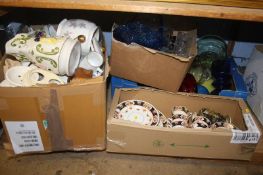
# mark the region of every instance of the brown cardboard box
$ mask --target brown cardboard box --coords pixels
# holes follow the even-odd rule
[[[5,148],[15,152],[15,154],[33,152],[46,152],[68,150],[80,151],[85,150],[101,150],[105,149],[106,101],[106,81],[108,74],[108,66],[103,76],[89,80],[82,81],[78,84],[70,84],[58,86],[40,87],[0,87],[0,116],[4,125],[4,128],[8,136],[8,142],[4,144]],[[0,70],[3,75],[3,69],[2,65]],[[33,138],[34,140],[29,140]]]
[[[256,148],[257,144],[246,143],[238,144],[230,143],[232,136],[232,131],[227,129],[222,129],[218,128],[214,129],[209,128],[203,129],[181,128],[164,128],[153,126],[146,126],[123,120],[112,118],[117,104],[123,101],[133,99],[138,99],[146,101],[152,104],[166,116],[170,117],[172,107],[180,105],[187,106],[190,111],[197,111],[204,107],[208,108],[226,115],[231,116],[232,121],[236,126],[242,130],[246,130],[246,126],[243,117],[243,113],[247,113],[249,111],[245,103],[242,99],[234,99],[216,96],[202,96],[191,94],[185,94],[181,93],[175,94],[162,91],[147,89],[121,89],[115,92],[107,123],[108,127],[107,132],[107,151],[110,152],[126,153],[170,156],[191,157],[202,158],[225,159],[250,160],[252,155]],[[261,131],[263,126],[259,126],[257,120],[256,122]],[[253,115],[252,120],[256,120]]]
[[[130,80],[149,86],[173,92],[177,92],[185,76],[193,61],[194,57],[197,53],[196,44],[196,40],[194,39],[191,46],[190,53],[191,56],[189,58],[185,58],[151,49],[133,43],[129,45],[116,40],[112,35],[112,50],[110,62],[111,69],[110,73],[115,76],[116,76]],[[196,30],[195,33],[195,37],[196,39]]]

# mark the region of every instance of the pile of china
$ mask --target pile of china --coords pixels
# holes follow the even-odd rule
[[[15,59],[6,58],[4,67],[5,79],[0,84],[0,86],[9,87],[25,87],[42,85],[47,84],[68,84],[69,79],[73,79],[78,71],[79,71],[88,76],[85,78],[95,78],[103,74],[105,66],[104,62],[105,62],[102,50],[102,37],[100,28],[95,24],[86,20],[76,19],[69,20],[65,19],[59,23],[56,31],[52,25],[45,26],[37,30],[32,30],[27,33],[20,33],[16,35],[6,43],[5,47],[6,49],[6,54],[14,57]]]
[[[134,122],[143,125],[164,127],[171,128],[216,128],[237,129],[231,122],[231,118],[229,116],[225,116],[221,114],[211,110],[204,108],[197,112],[192,112],[188,110],[186,106],[176,106],[172,109],[170,117],[165,117],[165,115],[151,104],[145,101],[139,100],[129,100],[121,102],[117,105],[114,114],[114,118],[121,120],[125,120]]]

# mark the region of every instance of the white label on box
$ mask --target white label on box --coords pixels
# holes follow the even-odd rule
[[[245,115],[244,113],[244,118],[246,125],[248,129],[249,130],[244,131],[238,130],[232,130],[232,136],[231,143],[239,144],[248,143],[258,143],[260,136],[261,135],[259,130],[256,125],[250,113],[246,113]]]
[[[20,122],[6,121],[5,123],[15,154],[17,154],[27,152],[44,151],[44,149],[39,131],[38,126],[36,121],[28,121]]]

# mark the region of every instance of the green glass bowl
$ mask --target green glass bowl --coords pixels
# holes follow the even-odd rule
[[[197,43],[198,51],[198,55],[212,55],[216,58],[213,59],[225,59],[227,55],[227,45],[226,43],[221,37],[213,35],[207,35],[200,38]]]

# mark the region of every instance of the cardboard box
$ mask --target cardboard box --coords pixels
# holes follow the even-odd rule
[[[112,35],[112,51],[111,55],[110,62],[111,69],[110,74],[129,80],[144,84],[145,85],[173,92],[177,92],[187,72],[190,67],[193,60],[197,53],[196,44],[196,39],[193,39],[192,44],[190,50],[190,57],[188,58],[180,57],[173,54],[170,54],[147,48],[133,43],[129,45],[116,40]]]
[[[107,132],[107,151],[110,152],[125,153],[170,156],[188,157],[201,158],[226,159],[250,160],[253,153],[257,145],[256,143],[243,143],[239,144],[231,143],[232,136],[234,135],[230,129],[226,129],[218,128],[214,129],[208,128],[204,129],[182,128],[164,128],[153,126],[146,126],[123,120],[112,118],[117,104],[123,101],[133,99],[137,99],[146,101],[152,104],[167,117],[171,117],[171,109],[175,106],[185,106],[191,111],[197,111],[204,107],[211,109],[222,114],[231,116],[232,122],[245,133],[246,127],[244,120],[243,114],[251,116],[252,120],[255,121],[255,117],[249,113],[248,107],[242,99],[232,99],[227,97],[213,96],[208,96],[192,94],[177,93],[177,94],[161,91],[149,89],[120,89],[115,92],[107,123],[108,127]],[[258,139],[260,139],[260,135],[262,128],[257,121],[253,123],[259,128]]]
[[[101,150],[105,149],[106,105],[106,81],[108,74],[108,64],[107,66],[104,75],[93,79],[83,81],[78,84],[70,84],[57,86],[37,87],[0,87],[0,117],[4,125],[4,128],[8,136],[7,143],[4,144],[5,148],[16,154],[35,152],[47,152],[69,150],[79,151],[88,150]],[[3,78],[3,63],[0,68],[0,73],[1,81]]]

